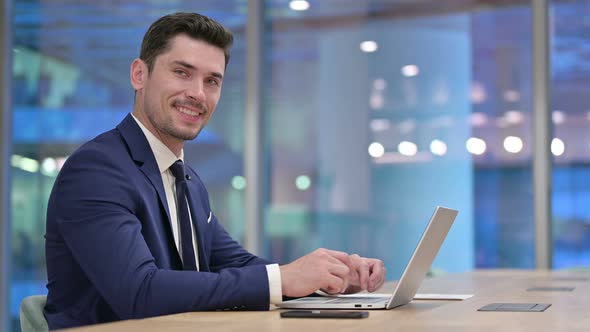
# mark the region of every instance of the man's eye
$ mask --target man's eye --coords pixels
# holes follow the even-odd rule
[[[210,79],[209,78],[208,83],[215,86],[219,86],[219,81],[214,79]]]
[[[175,73],[182,76],[186,76],[188,75],[184,70],[176,69],[178,70],[174,70]]]

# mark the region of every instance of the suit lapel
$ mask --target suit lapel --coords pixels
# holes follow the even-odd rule
[[[122,122],[117,127],[129,150],[132,158],[138,166],[141,172],[145,175],[156,190],[160,203],[166,214],[165,226],[168,231],[169,237],[174,244],[171,226],[170,213],[166,197],[162,179],[157,163],[147,140],[141,129],[129,113]],[[180,261],[180,257],[177,250],[173,250],[178,260]]]
[[[170,213],[168,207],[161,175],[156,161],[148,142],[140,128],[130,114],[117,126],[122,136],[126,142],[131,156],[136,163],[138,163],[141,171],[150,181],[156,190],[161,203],[165,209],[169,224],[170,222]]]

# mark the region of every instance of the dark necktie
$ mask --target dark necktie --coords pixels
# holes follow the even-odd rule
[[[171,171],[175,178],[177,205],[177,215],[180,233],[182,253],[182,258],[184,270],[190,270],[194,271],[197,270],[195,258],[195,253],[193,245],[191,225],[191,221],[188,206],[187,196],[188,188],[185,177],[184,166],[182,160],[177,160],[170,168]]]

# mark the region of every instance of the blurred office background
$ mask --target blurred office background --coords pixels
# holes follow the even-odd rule
[[[535,268],[535,232],[533,176],[533,62],[536,55],[532,50],[532,2],[519,0],[355,0],[261,1],[263,16],[253,26],[247,0],[121,0],[117,1],[15,0],[10,3],[9,25],[12,77],[10,89],[12,119],[11,155],[1,156],[10,165],[9,198],[10,252],[0,271],[8,281],[8,294],[0,294],[12,330],[18,331],[18,307],[23,296],[45,293],[44,231],[47,200],[55,178],[65,160],[80,144],[115,126],[132,108],[133,92],[128,81],[129,65],[138,54],[142,36],[150,24],[161,15],[178,11],[196,11],[220,21],[234,32],[236,40],[217,111],[206,130],[185,148],[186,158],[208,186],[215,212],[234,237],[248,243],[245,217],[253,207],[246,204],[247,186],[258,186],[262,195],[261,237],[256,246],[258,253],[284,264],[321,246],[381,258],[386,262],[389,280],[398,279],[436,204],[460,209],[460,213],[433,267],[437,271],[458,272],[479,268]],[[552,268],[590,266],[590,0],[584,1],[549,1],[550,101],[552,170],[551,191]],[[262,155],[258,163],[263,177],[254,183],[246,178],[244,162],[248,130],[245,126],[247,85],[256,84],[261,90]],[[254,82],[247,69],[248,29],[257,25],[264,31],[260,53],[262,77]]]

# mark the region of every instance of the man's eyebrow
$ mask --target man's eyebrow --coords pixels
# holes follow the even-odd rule
[[[186,62],[179,60],[174,60],[173,63],[184,67],[188,69],[195,70],[196,68],[192,65]]]
[[[191,64],[181,60],[174,60],[173,63],[184,67],[191,70],[196,70],[196,67],[192,65]],[[211,75],[221,80],[222,78],[223,80],[223,76],[221,73],[217,72],[212,72]]]

